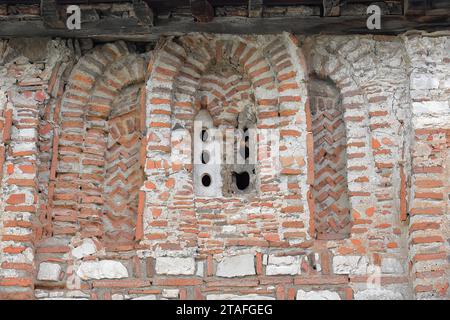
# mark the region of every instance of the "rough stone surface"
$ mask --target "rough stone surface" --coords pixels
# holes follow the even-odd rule
[[[402,300],[404,299],[401,293],[392,291],[392,290],[383,289],[379,288],[381,289],[369,289],[361,291],[356,292],[354,295],[354,299],[357,300]]]
[[[195,262],[193,258],[180,258],[164,257],[160,257],[156,259],[156,265],[155,269],[157,274],[178,275],[193,275],[195,272]]]
[[[299,300],[341,300],[341,299],[338,293],[326,290],[311,291],[307,291],[299,290],[298,289],[296,299]]]
[[[268,256],[268,262],[266,268],[266,275],[293,275],[301,273],[300,266],[300,261],[301,257],[297,256],[293,256],[279,257],[272,255]]]
[[[39,271],[37,277],[38,280],[55,281],[59,281],[59,279],[62,269],[60,265],[59,264],[44,262],[39,265]]]
[[[366,257],[362,256],[334,256],[333,259],[333,269],[334,273],[339,274],[365,274],[367,271],[368,262]]]
[[[162,296],[165,298],[178,298],[179,296],[179,289],[164,289],[162,293]]]
[[[255,274],[254,256],[250,254],[245,254],[243,255],[239,255],[230,257],[226,257],[218,264],[217,268],[216,275],[220,277],[235,277],[253,275]]]
[[[92,261],[82,262],[77,270],[77,274],[80,278],[84,280],[91,279],[117,279],[124,278],[128,277],[128,271],[122,263],[116,261],[108,260],[103,260],[101,261]]]
[[[95,244],[92,240],[93,239],[84,239],[82,244],[73,249],[72,250],[71,252],[74,257],[78,259],[94,254],[97,250]]]

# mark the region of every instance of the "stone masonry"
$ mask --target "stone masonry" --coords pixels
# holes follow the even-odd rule
[[[289,299],[449,299],[450,265],[450,37],[440,34],[405,34],[398,36],[301,36],[286,33],[260,36],[216,35],[195,33],[162,38],[154,48],[124,41],[96,43],[91,40],[55,39],[0,39],[0,299]],[[191,154],[182,151],[192,146],[195,120],[201,109],[211,120],[211,128],[256,130],[255,165],[230,166],[214,172],[213,179],[222,175],[223,185],[208,196],[196,191],[195,172]],[[248,192],[232,186],[243,167],[249,172]],[[272,139],[263,132],[276,132],[279,139]]]

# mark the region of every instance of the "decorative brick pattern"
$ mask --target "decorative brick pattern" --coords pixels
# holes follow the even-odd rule
[[[119,105],[125,105],[132,110],[125,110],[112,117],[107,121],[109,126],[107,141],[108,142],[105,159],[106,163],[106,172],[104,192],[105,204],[105,213],[103,221],[103,225],[105,228],[105,240],[112,244],[123,243],[133,245],[135,238],[135,230],[138,206],[139,189],[143,184],[144,178],[143,169],[140,162],[140,155],[142,136],[139,118],[140,114],[140,97],[142,88],[134,87],[129,90],[128,94],[121,93],[120,98]]]
[[[341,102],[339,92],[331,84],[321,80],[311,80],[309,87],[309,93],[314,141],[314,153],[315,179],[313,196],[315,201],[315,225],[318,239],[340,239],[345,238],[349,235],[351,226],[351,218],[348,197],[347,170],[346,135]]]
[[[318,36],[302,38],[287,34],[260,36],[191,34],[161,39],[154,49],[141,54],[139,45],[122,42],[95,44],[86,40],[0,40],[0,299],[397,299],[448,299],[450,222],[448,218],[450,121],[448,101],[449,38],[444,36]],[[194,119],[202,107],[211,114],[215,127],[226,129],[239,127],[239,114],[253,109],[259,141],[253,191],[241,194],[225,193],[220,197],[206,197],[194,194],[192,154],[183,154],[181,146],[190,146]],[[278,129],[280,141],[266,137],[264,131]],[[275,167],[267,149],[280,151]]]
[[[125,44],[119,42],[98,48],[81,59],[72,72],[61,103],[61,121],[58,151],[59,157],[56,167],[56,181],[53,202],[53,235],[74,235],[79,231],[83,237],[97,236],[104,239],[110,246],[118,248],[124,243],[133,246],[134,236],[134,228],[136,221],[139,188],[143,180],[143,175],[139,159],[140,144],[142,133],[139,119],[141,98],[140,94],[141,88],[139,83],[143,83],[145,66],[143,59],[129,53]]]
[[[155,56],[148,88],[148,116],[147,125],[150,129],[146,171],[148,178],[146,200],[151,213],[144,218],[145,243],[162,248],[192,252],[198,247],[201,254],[219,253],[232,248],[256,245],[277,247],[308,240],[309,215],[306,200],[306,190],[301,188],[300,180],[306,181],[305,162],[305,137],[298,132],[305,125],[304,98],[307,89],[301,83],[303,72],[295,61],[298,57],[291,52],[297,50],[289,37],[266,37],[259,45],[253,37],[244,38],[231,36],[215,37],[207,35],[182,36],[164,44],[159,55]],[[238,115],[247,104],[256,104],[258,130],[281,129],[281,141],[279,147],[283,169],[273,168],[271,159],[265,159],[264,143],[260,146],[257,188],[257,195],[243,201],[240,197],[214,198],[193,197],[191,165],[175,166],[171,152],[170,130],[177,125],[188,131],[192,130],[194,116],[202,104],[206,105],[217,125],[236,127]],[[170,191],[171,185],[176,190]],[[297,223],[289,224],[294,219]]]

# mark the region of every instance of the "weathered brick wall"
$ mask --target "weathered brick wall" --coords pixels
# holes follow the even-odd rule
[[[287,34],[273,36],[189,35],[162,39],[153,51],[142,53],[133,45],[122,42],[94,45],[89,41],[45,41],[39,44],[18,40],[0,41],[0,158],[2,186],[0,193],[0,298],[172,299],[259,298],[293,299],[448,298],[450,225],[448,217],[449,171],[449,37],[416,36],[384,37],[369,36],[297,37]],[[221,197],[202,197],[195,194],[191,154],[183,154],[181,146],[189,146],[198,109],[207,108],[216,127],[223,129],[238,127],[238,115],[250,109],[255,110],[255,125],[259,135],[258,158],[251,193],[224,192]],[[278,142],[262,135],[270,129],[281,134]],[[267,150],[279,150],[279,164],[273,162]],[[366,285],[379,279],[379,287]],[[328,165],[321,163],[325,151]]]
[[[448,205],[450,200],[449,177],[450,156],[449,152],[450,120],[450,108],[449,104],[450,92],[450,41],[448,37],[424,38],[415,36],[404,39],[409,61],[411,73],[410,78],[410,94],[412,110],[412,131],[410,136],[412,147],[412,155],[411,191],[410,196],[411,206],[408,237],[409,253],[414,291],[418,298],[431,298],[449,296],[449,237],[449,212]]]

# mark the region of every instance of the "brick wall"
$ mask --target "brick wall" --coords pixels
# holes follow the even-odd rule
[[[417,297],[426,299],[449,297],[449,230],[448,226],[449,182],[449,147],[450,125],[449,86],[450,58],[449,54],[450,42],[448,38],[430,38],[410,37],[405,39],[406,47],[410,61],[411,75],[410,79],[412,114],[412,131],[411,135],[412,155],[411,207],[408,236],[409,250],[409,257],[414,291]]]
[[[449,171],[449,37],[420,36],[380,37],[376,36],[298,37],[287,34],[268,36],[246,36],[192,34],[161,39],[154,50],[141,53],[132,43],[118,42],[95,45],[90,41],[20,39],[0,42],[0,158],[2,186],[0,193],[0,299],[211,299],[224,298],[311,299],[369,299],[448,298],[449,221],[448,217]],[[196,196],[191,153],[183,154],[183,147],[191,147],[194,121],[199,109],[207,109],[217,129],[231,129],[239,126],[239,116],[250,109],[255,110],[258,145],[253,185],[248,193],[223,192],[221,197]],[[279,139],[271,139],[266,133],[274,132]],[[24,44],[41,49],[24,50]],[[280,153],[275,158],[268,150]]]

